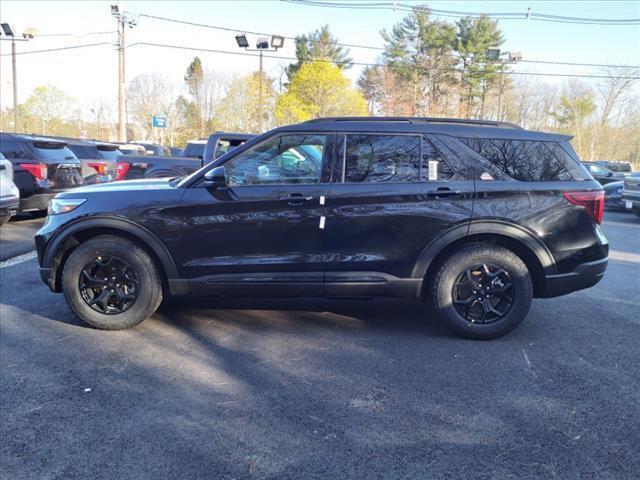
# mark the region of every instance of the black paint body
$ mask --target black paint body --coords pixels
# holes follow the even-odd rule
[[[119,233],[142,243],[158,261],[171,294],[266,296],[314,295],[332,297],[388,296],[417,297],[423,293],[423,283],[459,243],[482,240],[506,245],[523,258],[533,276],[535,297],[555,296],[596,284],[605,272],[609,245],[586,208],[571,204],[562,196],[565,191],[596,191],[602,189],[570,153],[575,181],[525,182],[502,179],[482,180],[484,169],[480,158],[458,144],[456,136],[506,138],[565,143],[568,137],[499,126],[410,121],[371,121],[330,119],[275,129],[255,138],[182,180],[155,179],[121,182],[79,189],[63,194],[64,198],[87,198],[86,202],[73,212],[50,216],[35,238],[43,280],[54,290],[60,291],[60,267],[73,247],[87,238],[100,233]],[[455,172],[449,180],[396,183],[343,183],[339,174],[342,158],[339,147],[341,135],[351,132],[417,134],[429,139]],[[256,185],[211,188],[205,185],[204,175],[272,136],[288,132],[329,134],[332,143],[326,151],[320,184]],[[320,217],[327,219],[321,229]]]

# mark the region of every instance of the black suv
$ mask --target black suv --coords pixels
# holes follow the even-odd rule
[[[569,143],[569,136],[528,131],[511,124],[481,121],[419,118],[326,118],[276,129],[252,139],[194,173],[184,178],[117,182],[61,194],[51,203],[50,216],[36,237],[41,276],[53,291],[63,291],[70,308],[85,322],[102,329],[130,328],[153,314],[165,295],[254,296],[400,297],[428,299],[437,315],[459,334],[475,338],[493,338],[509,332],[525,319],[533,297],[551,297],[594,286],[603,276],[607,265],[608,243],[599,228],[603,210],[603,188],[586,172]]]
[[[50,138],[19,134],[0,133],[0,151],[13,164],[14,172],[14,181],[20,192],[20,211],[25,212],[46,210],[49,201],[56,193],[85,184],[82,174],[82,164],[64,142],[57,141]]]

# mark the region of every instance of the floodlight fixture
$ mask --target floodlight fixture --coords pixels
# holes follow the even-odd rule
[[[247,48],[249,47],[249,43],[246,35],[244,34],[240,34],[235,36],[236,41],[239,47],[242,48]]]
[[[257,40],[256,44],[256,48],[259,49],[268,49],[269,47],[269,39],[266,37],[259,37]]]
[[[283,47],[284,41],[284,37],[279,35],[272,35],[271,40],[271,47],[277,50],[278,49]]]
[[[3,32],[6,36],[14,37],[14,33],[12,28],[11,27],[8,23],[2,23],[0,25]]]
[[[501,52],[502,51],[498,48],[488,48],[486,52],[487,58],[494,60],[495,60],[499,59]]]
[[[120,12],[119,10],[119,6],[116,4],[117,5],[112,5],[111,4],[110,9],[112,16],[119,16]]]

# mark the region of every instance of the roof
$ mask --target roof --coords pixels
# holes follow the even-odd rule
[[[282,127],[281,131],[295,131],[340,132],[344,131],[382,133],[411,133],[422,134],[426,133],[447,135],[459,137],[494,138],[547,141],[563,141],[570,140],[573,136],[554,133],[527,130],[511,123],[486,120],[440,118],[423,117],[331,117],[315,119],[299,124]]]

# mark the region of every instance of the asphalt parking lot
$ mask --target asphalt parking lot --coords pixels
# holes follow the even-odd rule
[[[633,479],[640,473],[640,281],[640,219],[630,214],[606,212],[604,228],[612,247],[608,274],[597,287],[561,298],[535,301],[527,321],[508,337],[488,342],[462,340],[447,333],[418,303],[398,301],[350,302],[327,301],[191,302],[161,309],[154,317],[131,331],[105,332],[84,327],[71,313],[61,295],[51,294],[39,280],[35,258],[0,269],[0,380],[0,477],[13,479],[306,478],[454,479],[533,478],[566,479]]]

